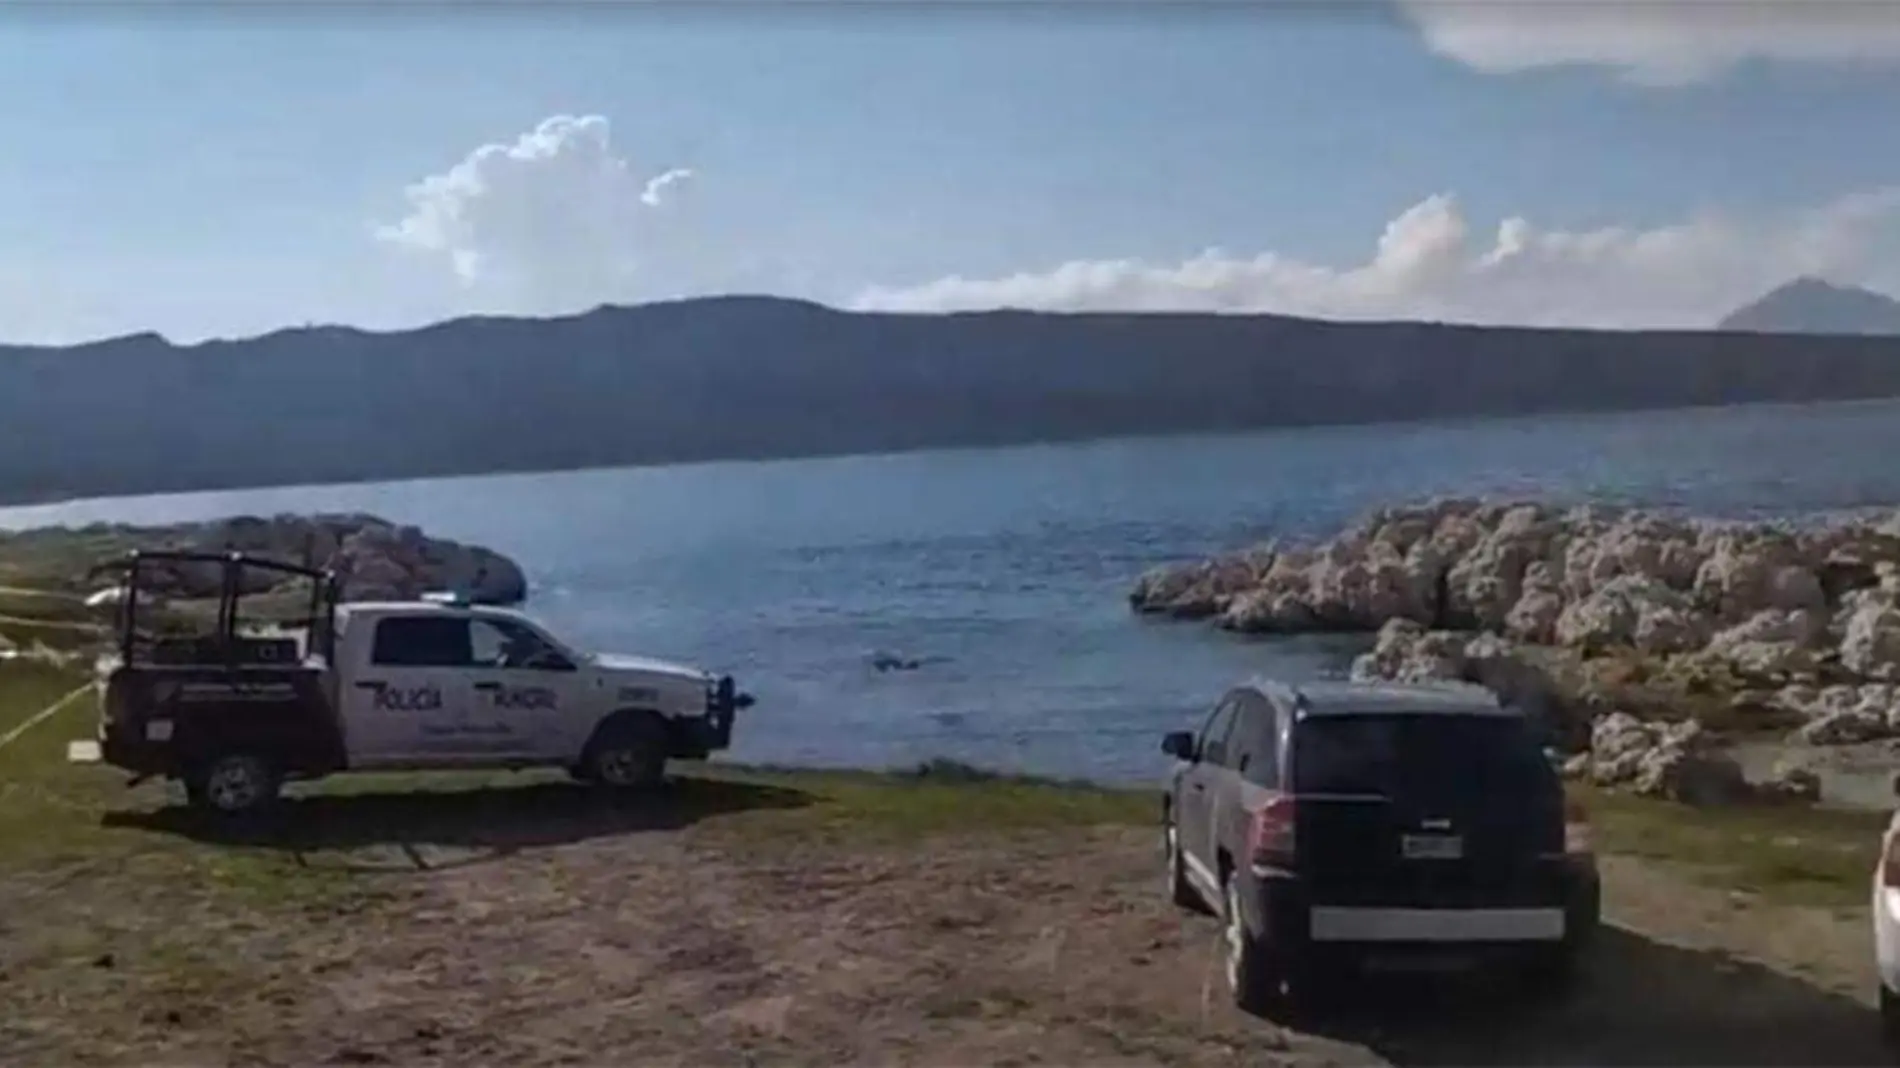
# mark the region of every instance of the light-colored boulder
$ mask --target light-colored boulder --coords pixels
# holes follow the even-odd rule
[[[1708,655],[1725,661],[1743,675],[1775,681],[1814,676],[1820,670],[1816,646],[1827,637],[1827,619],[1813,610],[1767,609],[1714,634],[1706,648]]]
[[[1750,790],[1738,762],[1720,751],[1698,723],[1691,721],[1666,725],[1642,721],[1624,712],[1614,712],[1599,719],[1592,730],[1591,777],[1599,786],[1628,788],[1634,793],[1699,805],[1736,803],[1747,798]]]
[[[1553,542],[1563,530],[1556,517],[1537,505],[1519,505],[1504,510],[1493,528],[1450,567],[1446,574],[1446,617],[1457,624],[1469,624],[1473,629],[1503,631],[1508,615],[1522,595],[1524,574],[1533,563],[1546,559],[1553,551]]]
[[[1724,621],[1739,621],[1766,609],[1799,610],[1825,607],[1825,601],[1818,578],[1800,563],[1798,545],[1793,537],[1776,530],[1727,531],[1716,538],[1713,551],[1698,570],[1693,587],[1698,601],[1713,610]]]
[[[1352,678],[1362,681],[1379,679],[1405,682],[1434,680],[1454,680],[1463,678],[1465,670],[1464,648],[1468,636],[1456,632],[1432,631],[1409,619],[1393,618],[1381,628],[1373,650],[1355,659],[1351,669]]]
[[[1244,633],[1294,633],[1316,629],[1318,623],[1305,597],[1296,592],[1263,588],[1237,596],[1219,618],[1218,623],[1222,628]]]
[[[1824,712],[1796,730],[1796,738],[1802,743],[1819,746],[1856,744],[1877,739],[1886,735],[1888,731],[1886,717],[1858,708],[1848,708]]]
[[[1210,560],[1157,567],[1142,575],[1129,595],[1130,604],[1137,612],[1168,615],[1180,618],[1203,618],[1225,612],[1235,597],[1256,587],[1275,562],[1277,555],[1275,547],[1267,545]]]
[[[1367,543],[1339,542],[1329,545],[1311,571],[1311,607],[1318,618],[1338,629],[1369,630],[1392,618],[1408,618],[1422,623],[1433,620],[1435,595],[1430,585],[1421,586],[1417,573],[1407,568],[1406,560],[1392,545],[1378,540]]]
[[[1641,577],[1681,591],[1690,589],[1704,556],[1698,544],[1696,524],[1685,520],[1638,511],[1607,518],[1599,515],[1572,535],[1563,558],[1562,584],[1570,599],[1581,599],[1619,577]]]
[[[1558,643],[1593,650],[1623,646],[1661,654],[1684,652],[1699,647],[1707,638],[1707,624],[1684,595],[1648,577],[1626,576],[1613,579],[1581,600],[1566,606],[1553,628]]]
[[[1864,677],[1889,681],[1900,680],[1900,608],[1888,597],[1875,594],[1859,596],[1846,614],[1840,648],[1840,659],[1844,667]]]

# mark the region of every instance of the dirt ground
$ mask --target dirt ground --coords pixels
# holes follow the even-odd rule
[[[103,1063],[442,1064],[1052,1064],[1852,1065],[1881,1063],[1865,914],[1771,905],[1693,884],[1637,860],[1605,859],[1607,931],[1581,991],[1563,1006],[1529,1006],[1486,984],[1365,987],[1365,1008],[1327,1018],[1305,1034],[1233,1010],[1217,985],[1217,925],[1166,903],[1153,830],[1117,825],[869,841],[848,835],[740,833],[716,812],[659,812],[585,833],[424,835],[430,845],[403,847],[351,834],[353,814],[339,809],[330,822],[342,836],[304,858],[314,883],[345,871],[351,892],[247,910],[172,886],[74,866],[9,877],[0,887],[0,1065]],[[154,815],[143,829],[156,836],[186,833]]]

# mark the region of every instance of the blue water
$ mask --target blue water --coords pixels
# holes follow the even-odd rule
[[[1900,503],[1900,402],[1446,424],[1344,428],[877,456],[190,494],[0,509],[0,528],[110,520],[154,522],[288,511],[366,510],[511,553],[530,571],[533,611],[580,647],[670,656],[736,673],[761,700],[742,723],[735,759],[880,767],[945,755],[993,766],[1113,780],[1143,779],[1159,771],[1158,734],[1189,723],[1232,680],[1258,671],[1305,675],[1342,668],[1354,645],[1333,640],[1246,641],[1199,626],[1138,621],[1125,609],[1128,583],[1147,566],[1277,535],[1325,535],[1365,508],[1443,493],[1529,495],[1642,503],[1736,516]],[[867,660],[875,649],[934,659],[916,671],[877,673]]]

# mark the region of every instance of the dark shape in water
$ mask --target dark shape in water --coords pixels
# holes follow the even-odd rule
[[[886,650],[875,650],[868,657],[870,665],[880,672],[915,670],[927,664],[945,662],[950,658],[939,656],[913,657]]]

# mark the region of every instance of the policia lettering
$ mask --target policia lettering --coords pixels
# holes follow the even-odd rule
[[[401,712],[431,712],[441,710],[445,704],[441,690],[433,685],[406,688],[393,686],[383,681],[363,681],[358,686],[374,691],[373,702],[375,710]],[[556,691],[542,687],[509,687],[496,683],[478,683],[475,688],[487,696],[489,704],[496,709],[516,711],[548,711],[559,708]]]
[[[440,688],[433,686],[399,688],[380,681],[365,681],[357,685],[374,691],[373,704],[378,711],[427,712],[440,710],[444,703]]]

